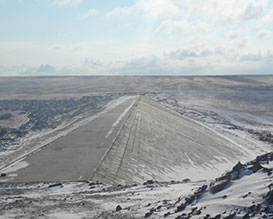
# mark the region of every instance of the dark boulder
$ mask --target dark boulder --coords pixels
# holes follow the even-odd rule
[[[245,167],[240,163],[240,160],[233,168],[232,170],[235,171],[239,171]]]
[[[176,213],[184,210],[187,206],[185,203],[183,203],[179,205],[175,211]]]
[[[248,168],[250,169],[255,173],[261,169],[263,168],[258,161],[254,162],[253,162],[251,167]]]
[[[269,191],[266,196],[266,200],[270,205],[273,204],[273,190],[271,191]]]
[[[1,172],[0,177],[6,177],[7,175],[7,173],[2,173]]]
[[[47,187],[49,188],[54,188],[52,187],[62,186],[62,183],[54,183],[56,184],[52,184]]]
[[[117,212],[122,210],[122,208],[119,204],[118,206],[117,204],[116,209]]]
[[[210,187],[210,191],[214,194],[221,191],[225,189],[225,187],[229,184],[230,180],[226,180],[218,182],[217,182]]]
[[[155,181],[151,180],[147,180],[147,181],[142,184],[145,185],[150,185],[155,183]]]

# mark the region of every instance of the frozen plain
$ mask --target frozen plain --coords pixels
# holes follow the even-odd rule
[[[253,159],[258,155],[272,150],[272,143],[259,138],[259,133],[266,131],[272,134],[272,86],[273,76],[262,77],[254,76],[231,76],[227,77],[158,77],[146,78],[120,78],[133,95],[143,95],[128,114],[128,118],[121,121],[122,126],[115,140],[103,158],[95,172],[89,180],[101,180],[111,184],[122,183],[126,186],[109,189],[103,185],[99,185],[100,190],[92,191],[94,186],[84,183],[70,183],[55,187],[54,189],[48,188],[48,184],[30,183],[24,184],[1,184],[2,201],[10,200],[10,204],[3,207],[1,212],[4,218],[14,218],[21,215],[15,208],[26,211],[25,218],[38,216],[42,218],[60,218],[64,217],[81,218],[92,218],[98,216],[105,218],[142,218],[150,209],[159,207],[159,200],[163,203],[168,199],[175,204],[180,197],[186,197],[191,190],[204,184],[209,184],[211,179],[230,169],[239,159],[243,162]],[[267,193],[266,187],[273,177],[258,173],[239,181],[240,188],[244,188],[253,183],[249,190],[253,190],[249,202],[239,201],[239,197],[250,191],[242,190],[242,195],[239,190],[232,188],[226,192],[228,197],[222,206],[217,203],[223,198],[220,192],[218,196],[208,193],[199,206],[212,205],[205,212],[215,216],[220,213],[228,206],[233,211],[240,206],[243,213],[243,207],[250,207],[252,200],[257,201]],[[184,149],[188,145],[187,141],[180,141],[179,133],[188,133],[196,138],[192,147],[187,149],[190,152],[185,154],[183,149],[172,152],[179,145],[183,145]],[[218,149],[206,155],[203,150],[199,151],[194,145],[205,141],[202,137],[208,135],[206,145],[213,143]],[[130,187],[127,183],[141,183],[148,179],[170,181],[154,186],[148,186]],[[62,98],[75,95],[70,91],[57,92],[49,95],[41,88],[41,97],[46,99],[55,96]],[[114,79],[112,87],[108,84],[99,92],[121,91],[120,86],[122,82],[116,83]],[[160,208],[153,213],[153,218],[163,217],[169,210]],[[9,96],[19,98],[35,98],[26,91]],[[171,150],[162,150],[160,143],[169,140],[168,136],[176,144],[167,145]],[[32,206],[27,202],[31,200],[38,205],[43,205],[42,200],[46,200],[44,208]],[[115,213],[115,207],[119,204],[125,209],[120,212]],[[85,86],[78,86],[82,95],[86,95]],[[46,211],[46,206],[50,207],[52,199],[57,206]],[[193,182],[187,184],[180,182],[186,178],[190,178]],[[138,145],[142,146],[142,152],[139,157],[136,149]],[[201,152],[204,160],[194,156]],[[174,132],[183,125],[187,127],[183,130]],[[144,139],[142,130],[150,135]],[[124,150],[127,140],[130,150]],[[113,176],[111,169],[120,171]],[[179,213],[168,216],[174,219]],[[253,134],[249,129],[254,129],[258,134]],[[65,201],[68,197],[73,199],[73,202]],[[53,79],[49,78],[46,80],[61,81],[61,79]],[[20,167],[29,167],[26,162]],[[87,200],[84,207],[83,202],[82,197]],[[185,212],[189,213],[192,208],[187,208]],[[66,78],[72,84],[73,78]],[[104,169],[110,163],[112,168]],[[42,192],[40,200],[39,196],[38,191]],[[120,152],[124,152],[123,160]],[[100,77],[99,81],[107,80]],[[94,94],[94,89],[88,94]],[[169,130],[172,135],[166,135]],[[74,195],[80,195],[78,200]],[[255,181],[260,182],[256,187]],[[1,97],[6,96],[5,91]],[[156,156],[151,157],[150,152]],[[179,180],[172,183],[171,180]],[[196,214],[195,218],[201,218]],[[162,106],[155,102],[166,105]],[[118,151],[119,157],[115,156]],[[206,180],[201,182],[197,179]],[[231,194],[230,190],[236,191]],[[22,198],[17,197],[20,193]],[[196,130],[198,134],[193,134]],[[66,207],[74,206],[70,209]]]

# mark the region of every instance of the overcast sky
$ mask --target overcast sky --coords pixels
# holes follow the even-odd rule
[[[11,76],[68,75],[135,74],[147,75],[152,74],[177,75],[268,74],[273,73],[273,0],[267,0],[0,0],[0,76]]]

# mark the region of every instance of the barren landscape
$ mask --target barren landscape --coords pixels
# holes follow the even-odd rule
[[[135,76],[99,77],[74,77],[0,78],[0,218],[141,218],[145,217],[158,218],[223,218],[229,216],[240,218],[272,217],[272,181],[273,113],[273,76],[195,76],[183,77]]]

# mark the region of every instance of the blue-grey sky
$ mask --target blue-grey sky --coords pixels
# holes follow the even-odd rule
[[[154,74],[176,75],[243,74],[273,74],[273,0],[128,0],[0,0],[0,76],[15,76],[64,75],[139,74],[143,75]]]

